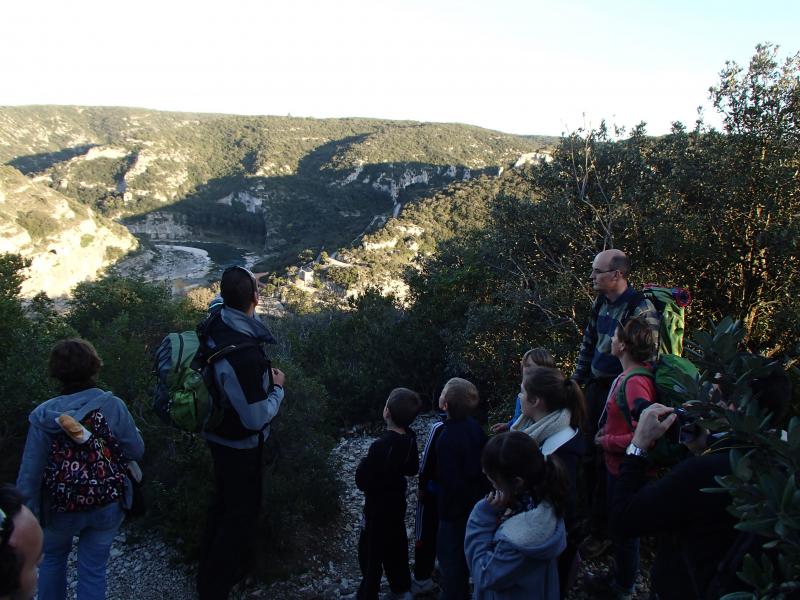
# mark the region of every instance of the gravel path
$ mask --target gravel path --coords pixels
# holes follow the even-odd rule
[[[362,428],[355,428],[344,436],[330,454],[343,484],[342,511],[339,517],[320,531],[319,539],[323,540],[322,550],[307,557],[307,571],[289,579],[265,585],[251,580],[237,587],[231,597],[235,600],[255,598],[311,600],[353,600],[361,577],[357,557],[357,544],[364,495],[354,486],[355,468],[375,438]],[[179,551],[161,541],[158,532],[142,533],[139,529],[124,528],[112,546],[108,575],[108,600],[189,600],[195,598],[193,567],[179,562]],[[581,589],[585,572],[599,572],[607,568],[610,557],[582,563],[578,581],[569,595],[570,600],[590,597]],[[406,521],[409,540],[409,556],[413,561],[414,516],[417,479],[409,478]],[[414,424],[421,450],[435,416],[428,413],[419,417]],[[634,598],[646,598],[649,594],[649,583],[646,577],[640,575]],[[69,563],[70,598],[75,599],[74,550]],[[642,554],[643,569],[649,566],[649,552],[645,543]],[[382,592],[389,593],[384,579]],[[436,594],[418,597],[431,600]]]

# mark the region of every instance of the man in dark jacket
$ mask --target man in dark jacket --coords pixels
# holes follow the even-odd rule
[[[273,337],[261,321],[254,316],[259,297],[256,277],[248,270],[238,266],[226,269],[221,279],[221,294],[224,305],[206,328],[207,343],[212,349],[235,345],[245,346],[213,364],[214,383],[224,414],[221,425],[203,433],[214,463],[215,496],[209,511],[197,579],[200,600],[218,600],[227,598],[233,585],[243,578],[253,556],[253,544],[258,524],[262,487],[262,452],[264,441],[270,434],[270,423],[277,414],[284,396],[284,373],[278,369],[271,368],[263,347],[267,343],[274,343]]]
[[[587,451],[584,460],[584,494],[588,499],[593,540],[583,546],[582,553],[586,556],[595,556],[601,553],[609,543],[603,541],[607,534],[605,521],[606,505],[605,483],[606,479],[605,466],[602,456],[593,443],[593,439],[614,378],[622,372],[620,361],[611,354],[611,339],[619,327],[624,325],[629,318],[640,316],[646,319],[656,336],[659,330],[660,318],[653,304],[633,288],[628,282],[631,261],[621,250],[609,249],[599,253],[593,260],[590,279],[597,298],[583,336],[575,372],[572,377],[583,387],[588,411],[588,421],[584,430]]]
[[[659,545],[651,572],[651,589],[663,600],[705,597],[708,586],[714,576],[720,562],[736,539],[735,520],[727,511],[732,499],[728,494],[702,492],[704,488],[718,487],[715,478],[731,473],[728,445],[717,451],[711,448],[701,455],[688,457],[661,479],[648,484],[647,472],[650,467],[647,452],[675,421],[674,409],[656,403],[642,412],[626,459],[622,464],[613,502],[610,507],[611,526],[617,535],[629,537],[659,535]]]

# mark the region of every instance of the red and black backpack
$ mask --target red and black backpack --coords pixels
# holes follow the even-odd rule
[[[50,459],[44,473],[44,485],[50,495],[51,509],[57,512],[75,512],[88,510],[110,504],[123,499],[125,476],[125,467],[122,461],[122,453],[116,440],[113,435],[103,414],[97,409],[86,415],[81,421],[82,425],[92,433],[88,441],[81,444],[75,442],[64,432],[59,432],[54,436],[50,449]]]

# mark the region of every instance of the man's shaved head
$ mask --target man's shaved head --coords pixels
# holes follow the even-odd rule
[[[624,292],[627,287],[627,278],[630,271],[630,262],[626,254],[618,249],[608,249],[597,254],[592,264],[592,269],[590,276],[595,291],[613,300]]]

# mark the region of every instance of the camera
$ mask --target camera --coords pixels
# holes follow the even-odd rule
[[[675,407],[672,412],[677,416],[675,421],[666,432],[663,437],[675,444],[688,441],[695,438],[698,435],[699,427],[696,423],[698,417],[690,413],[684,407]],[[634,406],[631,412],[632,419],[638,422],[643,411],[653,404],[645,399],[639,399],[634,402]],[[672,413],[668,413],[661,418],[666,418]]]

